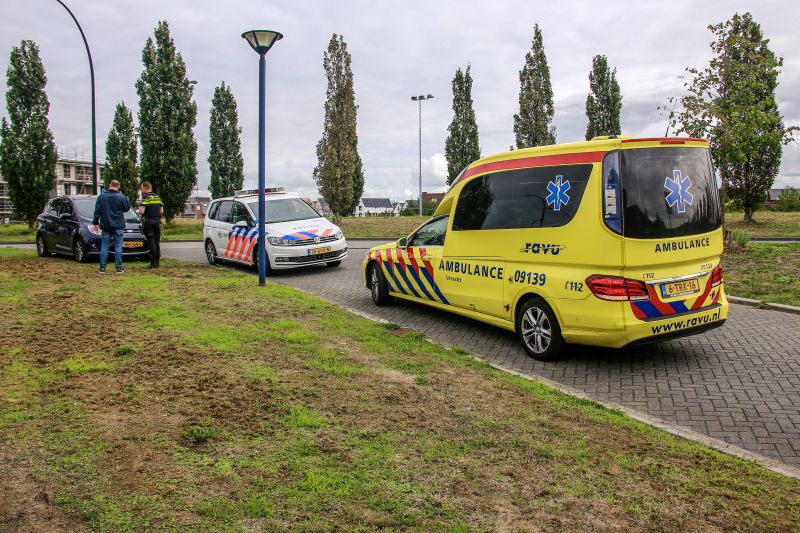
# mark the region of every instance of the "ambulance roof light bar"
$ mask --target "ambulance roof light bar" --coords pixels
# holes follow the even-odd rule
[[[248,190],[235,190],[235,197],[251,195],[258,195],[258,189],[252,189]],[[274,187],[270,188],[265,188],[265,194],[277,194],[284,193],[284,187]]]

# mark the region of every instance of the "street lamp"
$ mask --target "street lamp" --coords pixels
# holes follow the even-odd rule
[[[283,38],[282,33],[264,30],[250,30],[241,35],[260,56],[259,63],[259,180],[258,185],[259,197],[258,204],[259,208],[258,219],[258,254],[259,286],[265,286],[266,269],[265,222],[265,56],[275,42]]]
[[[60,0],[55,0],[59,3],[66,9],[76,24],[80,32],[84,42],[89,61],[91,81],[92,115],[92,168],[93,190],[93,194],[97,195],[98,191],[97,178],[96,145],[96,132],[95,109],[95,87],[93,65],[91,54],[86,38],[82,29],[76,18],[69,8]]]
[[[422,175],[421,152],[421,102],[435,97],[431,93],[426,96],[422,95],[416,96],[412,96],[410,100],[419,102],[419,210],[420,216],[423,216],[422,182]]]

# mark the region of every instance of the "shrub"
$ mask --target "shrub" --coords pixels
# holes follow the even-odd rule
[[[800,191],[789,186],[786,186],[778,198],[777,203],[773,208],[774,210],[786,212],[796,211],[800,211]]]
[[[745,248],[749,241],[749,237],[743,231],[737,230],[732,233],[731,238],[731,245],[735,248]]]

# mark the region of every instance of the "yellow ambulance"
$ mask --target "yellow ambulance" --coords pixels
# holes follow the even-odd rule
[[[554,360],[568,343],[620,348],[691,335],[722,326],[727,317],[728,305],[723,289],[723,272],[720,263],[723,241],[718,190],[707,140],[688,138],[632,138],[611,136],[575,143],[538,147],[502,153],[476,161],[461,173],[443,199],[433,217],[406,238],[369,250],[363,264],[364,282],[377,306],[389,305],[395,297],[422,303],[516,332],[527,352],[537,360]]]

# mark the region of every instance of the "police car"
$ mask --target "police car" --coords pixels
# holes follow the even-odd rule
[[[265,231],[267,260],[266,273],[274,269],[287,269],[301,266],[325,264],[329,267],[337,267],[347,255],[347,245],[341,229],[322,216],[318,211],[299,196],[287,193],[282,187],[265,189]],[[234,192],[236,196],[216,199],[209,206],[204,222],[203,234],[205,250],[209,263],[216,264],[226,261],[258,266],[258,190],[243,190]]]

